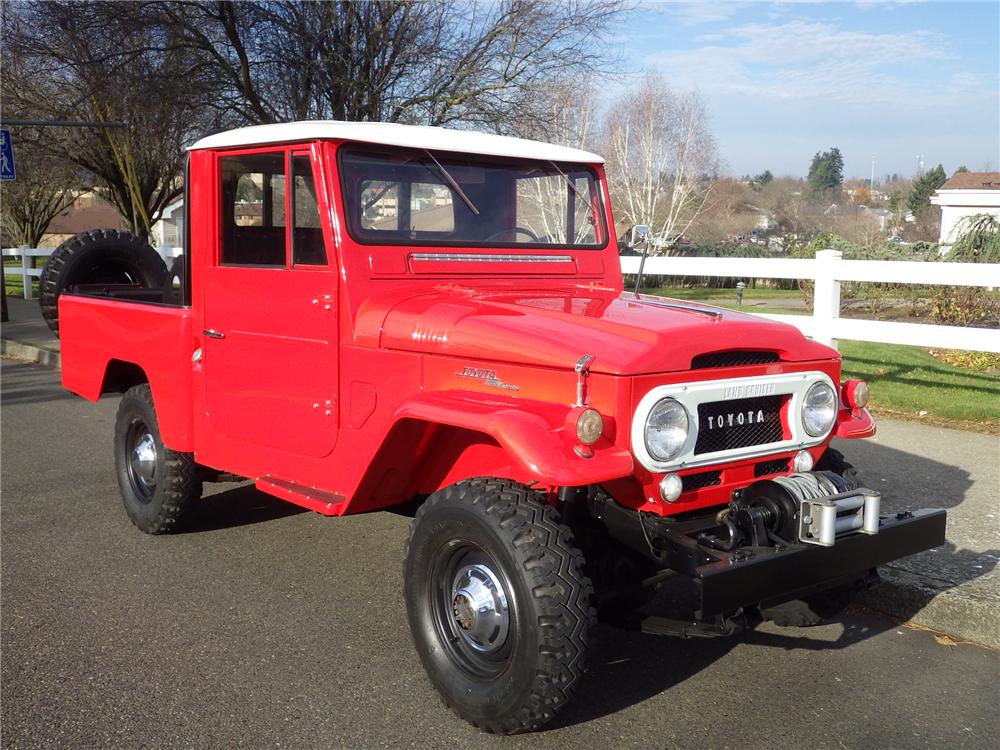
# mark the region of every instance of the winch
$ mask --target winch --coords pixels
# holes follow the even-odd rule
[[[844,477],[829,471],[797,473],[753,483],[719,515],[719,526],[698,535],[699,544],[726,551],[745,546],[762,547],[800,542],[831,547],[838,536],[855,531],[868,534],[877,534],[879,525],[880,493],[866,488],[853,488]]]

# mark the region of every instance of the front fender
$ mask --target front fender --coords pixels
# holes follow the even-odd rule
[[[874,418],[866,408],[860,408],[854,411],[848,410],[841,410],[838,414],[838,420],[833,435],[838,438],[853,439],[870,437],[876,434],[876,424]]]
[[[544,484],[552,486],[581,486],[627,476],[633,472],[633,459],[629,452],[615,445],[603,435],[593,447],[593,457],[583,458],[574,451],[575,440],[566,435],[564,423],[571,406],[499,396],[491,396],[465,391],[445,391],[418,395],[404,402],[395,413],[395,420],[413,419],[481,432],[493,438],[505,451],[513,464],[519,466],[525,474]],[[483,466],[483,475],[489,475],[491,467]]]

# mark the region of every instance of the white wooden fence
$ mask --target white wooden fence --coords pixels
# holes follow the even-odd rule
[[[646,260],[644,274],[655,275],[721,277],[752,279],[806,279],[815,281],[812,315],[787,315],[765,314],[761,316],[794,325],[816,340],[830,344],[843,339],[1000,353],[1000,330],[954,326],[848,319],[840,317],[840,286],[843,281],[999,288],[1000,284],[1000,264],[843,260],[839,251],[823,250],[813,259],[714,258],[698,257],[651,257]],[[22,278],[25,299],[32,299],[31,279],[41,276],[41,268],[34,268],[34,258],[48,258],[52,249],[10,248],[2,250],[2,257],[19,257],[20,266],[4,267],[4,275]],[[640,257],[625,256],[620,259],[623,273],[637,273]],[[180,255],[181,247],[166,247],[157,249],[166,262]]]
[[[22,281],[24,299],[32,299],[32,286],[31,279],[41,277],[43,263],[36,268],[38,258],[47,259],[53,252],[54,248],[23,248],[2,248],[2,258],[17,257],[20,262],[20,266],[3,266],[4,277],[19,277]],[[169,266],[171,260],[181,255],[184,250],[180,247],[164,247],[155,249]]]
[[[892,261],[843,260],[840,251],[826,250],[817,252],[815,259],[711,258],[703,257],[647,257],[643,275],[695,276],[752,279],[806,279],[815,281],[812,315],[787,315],[765,314],[761,316],[794,325],[815,340],[830,344],[842,339],[1000,353],[1000,330],[954,326],[848,319],[840,317],[841,281],[1000,288],[1000,264]],[[637,274],[640,260],[638,256],[625,256],[620,259],[623,273]]]

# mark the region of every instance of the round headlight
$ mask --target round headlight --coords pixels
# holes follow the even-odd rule
[[[671,398],[666,398],[659,401],[650,412],[645,425],[645,437],[646,447],[650,455],[658,461],[668,461],[677,455],[682,449],[688,437],[689,421],[686,409],[677,401]]]
[[[817,382],[810,387],[805,396],[802,412],[802,423],[807,433],[813,437],[818,437],[826,434],[832,427],[836,417],[838,403],[836,394],[831,386],[824,382]]]

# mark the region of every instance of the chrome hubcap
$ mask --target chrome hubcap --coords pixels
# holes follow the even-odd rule
[[[490,653],[500,649],[506,641],[510,625],[510,613],[506,594],[496,574],[485,565],[480,563],[463,567],[456,575],[452,587],[452,611],[460,635],[470,647],[479,652]]]
[[[144,426],[136,430],[132,448],[129,455],[129,472],[137,489],[144,495],[150,495],[155,488],[157,455],[155,442],[151,433]]]

